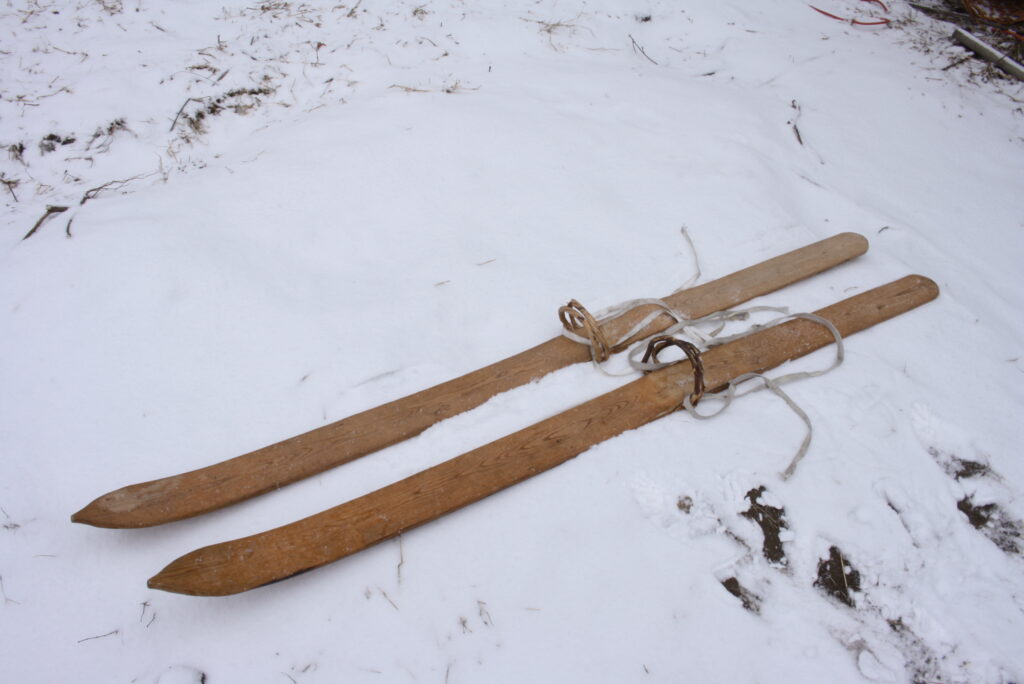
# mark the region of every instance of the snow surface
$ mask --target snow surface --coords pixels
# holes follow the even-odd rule
[[[5,212],[0,229],[0,678],[4,682],[1019,682],[1024,676],[1024,579],[1022,423],[1024,89],[1013,81],[982,79],[983,69],[947,41],[951,29],[893,0],[888,28],[854,26],[824,17],[801,2],[639,1],[244,3],[7,0],[0,10],[0,144]],[[939,300],[849,339],[844,367],[790,389],[816,426],[811,451],[789,482],[778,477],[803,435],[803,424],[769,392],[750,395],[711,422],[676,414],[597,446],[569,463],[423,528],[301,577],[227,599],[191,598],[148,590],[144,580],[187,550],[263,530],[328,508],[622,385],[584,365],[561,371],[375,455],[228,510],[159,528],[119,532],[72,525],[68,515],[107,490],[220,461],[472,370],[558,334],[555,308],[574,296],[595,310],[629,298],[666,295],[693,273],[680,225],[688,226],[707,280],[838,232],[859,231],[872,241],[867,256],[763,300],[807,311],[915,271],[939,282]],[[784,562],[767,561],[747,493],[762,486],[761,505],[785,509]],[[861,581],[848,606],[815,584],[833,546]],[[883,14],[875,3],[833,0],[825,10],[866,20]],[[991,514],[992,523],[977,530],[957,505],[965,500]],[[48,205],[68,206],[24,239]],[[824,350],[792,366],[821,367],[833,352]],[[758,613],[722,585],[733,577]],[[221,111],[196,118],[220,97]]]

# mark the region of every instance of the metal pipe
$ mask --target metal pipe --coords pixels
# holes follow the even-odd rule
[[[974,52],[980,57],[994,64],[1019,80],[1024,81],[1024,67],[1020,64],[998,50],[989,45],[970,33],[958,28],[952,35],[953,40]]]

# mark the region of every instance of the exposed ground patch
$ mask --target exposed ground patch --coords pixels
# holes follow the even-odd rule
[[[730,577],[721,581],[722,586],[731,594],[740,599],[742,606],[749,611],[755,614],[760,614],[761,601],[761,597],[742,586],[736,577]]]
[[[1021,521],[1015,519],[996,503],[980,504],[975,504],[972,496],[968,495],[957,502],[957,507],[967,518],[969,523],[1002,550],[1007,553],[1017,555],[1021,554],[1021,546],[1022,530],[1024,526]]]
[[[785,564],[786,558],[780,534],[781,530],[788,529],[784,508],[774,507],[761,503],[760,499],[766,490],[764,485],[749,491],[744,497],[750,501],[750,507],[740,515],[753,521],[761,528],[764,539],[762,549],[763,555],[771,562],[777,564]]]
[[[972,526],[1007,554],[1020,555],[1024,552],[1024,522],[1015,518],[999,502],[976,503],[973,494],[965,488],[964,496],[956,502],[957,508]],[[934,447],[929,447],[927,451],[947,475],[959,482],[967,480],[985,480],[1002,481],[1000,475],[984,462],[960,458],[954,454]]]
[[[813,585],[818,587],[834,598],[851,607],[855,607],[852,592],[860,592],[860,574],[845,558],[838,546],[830,546],[828,558],[820,560],[818,564],[818,576]]]

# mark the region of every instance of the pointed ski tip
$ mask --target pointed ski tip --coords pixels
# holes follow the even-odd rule
[[[180,563],[181,559],[177,559],[147,581],[148,588],[172,593],[201,596],[214,595],[208,592],[196,589],[189,578],[190,574],[174,567]]]
[[[228,573],[227,577],[223,576],[222,560],[217,557],[219,544],[190,552],[174,560],[147,581],[148,588],[172,593],[195,596],[225,596],[242,592],[249,587],[240,587]]]
[[[123,528],[136,526],[125,520],[123,516],[112,510],[105,501],[110,495],[106,495],[95,500],[80,510],[71,515],[71,522],[105,528]]]
[[[103,494],[72,516],[72,521],[97,527],[119,529],[148,527],[176,521],[202,512],[190,507],[188,499],[182,495],[175,478],[158,480],[128,486]]]
[[[103,524],[107,516],[98,500],[93,502],[71,515],[70,519],[72,523],[86,524],[98,527],[112,527],[108,524]]]
[[[147,580],[147,588],[175,593],[184,593],[177,589],[173,582],[168,582],[164,575],[163,571],[160,572]]]

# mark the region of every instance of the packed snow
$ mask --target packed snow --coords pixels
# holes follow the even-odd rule
[[[1024,677],[1024,501],[1023,422],[1024,89],[951,43],[951,27],[898,2],[827,1],[815,6],[865,25],[831,19],[802,2],[636,1],[245,3],[7,0],[0,10],[0,190],[5,206],[0,241],[0,680],[14,682],[897,682],[1019,683]],[[807,312],[911,273],[927,275],[942,288],[938,300],[848,339],[841,368],[787,388],[814,424],[810,451],[790,480],[779,476],[804,436],[804,424],[771,392],[754,392],[707,422],[680,412],[595,446],[570,462],[447,517],[300,577],[228,598],[197,598],[148,590],[145,580],[186,551],[284,524],[344,502],[627,383],[583,363],[513,391],[379,453],[223,511],[148,530],[110,530],[70,524],[69,515],[106,491],[221,461],[389,401],[506,357],[559,334],[557,307],[574,297],[595,311],[630,298],[667,295],[699,271],[703,282],[843,231],[861,232],[872,244],[865,256],[755,302]],[[835,352],[826,348],[775,372],[826,367]]]

